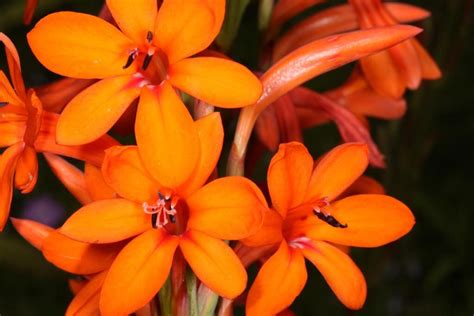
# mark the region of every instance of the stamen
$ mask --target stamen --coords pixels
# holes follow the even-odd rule
[[[132,50],[131,50],[129,54],[128,58],[125,65],[124,64],[123,69],[126,69],[131,66],[131,65],[138,55],[138,49],[136,48]]]
[[[321,220],[334,227],[339,228],[347,228],[348,226],[347,224],[343,224],[341,223],[327,211],[326,212],[322,209],[329,206],[328,198],[324,198],[318,202],[314,207],[313,205],[313,211],[316,216]]]
[[[148,30],[146,38],[148,43],[151,44],[151,43],[153,39],[153,34],[150,30],[149,32]]]
[[[142,70],[146,70],[148,67],[154,54],[156,50],[154,47],[150,47],[144,59],[142,67]]]
[[[0,100],[0,107],[1,107],[5,106],[9,104],[8,102],[1,102]]]
[[[309,245],[311,243],[311,239],[305,236],[301,236],[303,237],[299,237],[292,240],[288,243],[289,246],[296,249],[302,249],[308,247],[308,243]]]
[[[146,214],[151,214],[151,223],[153,228],[161,228],[168,224],[169,222],[176,223],[176,216],[177,212],[175,208],[178,202],[179,198],[174,195],[171,199],[171,194],[166,194],[164,195],[160,192],[158,192],[158,199],[155,204],[151,204],[151,205],[146,202],[143,203],[143,209]]]

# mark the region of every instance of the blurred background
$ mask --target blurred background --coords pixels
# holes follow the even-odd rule
[[[387,161],[387,170],[368,170],[370,174],[383,183],[388,193],[405,202],[415,214],[417,223],[410,234],[393,244],[378,249],[352,249],[352,255],[366,277],[368,284],[368,298],[363,310],[355,312],[346,310],[337,300],[316,269],[309,264],[310,278],[302,294],[291,308],[298,315],[472,315],[474,311],[474,234],[471,228],[474,222],[473,196],[474,186],[474,151],[470,149],[474,144],[474,0],[453,0],[409,1],[405,3],[418,5],[432,12],[432,17],[418,24],[425,30],[420,38],[443,70],[443,78],[436,81],[424,81],[420,89],[407,94],[408,112],[402,120],[393,122],[371,121],[372,133]],[[62,315],[72,297],[66,280],[71,276],[48,264],[39,252],[18,236],[9,223],[0,238],[0,315]],[[25,198],[15,191],[12,216],[39,220],[51,226],[59,226],[69,214],[81,205],[62,187],[40,157],[41,166],[39,180],[35,190]],[[27,45],[25,35],[31,27],[22,25],[24,2],[16,0],[1,0],[0,5],[0,32],[6,33],[16,45],[21,56],[23,75],[29,87],[49,82],[56,77],[44,69],[33,57]],[[231,56],[251,67],[256,66],[259,38],[256,19],[258,8],[256,1],[251,1],[243,17],[242,24],[230,51]],[[69,10],[97,14],[103,1],[57,0],[41,0],[31,25],[48,13],[60,10]],[[337,130],[332,124],[305,131],[305,142],[315,156],[336,145],[340,140]],[[320,91],[342,84],[353,64],[310,81],[307,85]],[[304,14],[303,18],[318,9],[343,1],[328,1],[328,3]],[[271,154],[267,156],[262,168],[264,175]],[[5,58],[1,54],[0,67],[5,70]],[[299,21],[300,17],[288,23]]]

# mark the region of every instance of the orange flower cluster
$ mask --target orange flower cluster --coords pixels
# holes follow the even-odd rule
[[[401,3],[382,4],[380,0],[352,0],[347,4],[321,10],[280,34],[285,22],[321,1],[296,0],[262,1],[269,17],[265,26],[259,68],[252,71],[227,57],[214,42],[224,22],[234,14],[224,0],[107,0],[99,16],[70,12],[57,12],[42,18],[26,36],[34,55],[49,70],[65,78],[38,88],[25,88],[18,53],[9,38],[0,32],[0,39],[5,46],[10,78],[0,71],[0,147],[5,148],[0,158],[0,228],[6,226],[14,187],[24,193],[32,192],[38,177],[37,153],[43,153],[52,170],[65,186],[84,205],[56,229],[28,219],[10,218],[15,229],[55,266],[82,278],[70,280],[74,297],[65,315],[156,315],[158,310],[164,315],[231,315],[235,304],[244,302],[247,315],[273,315],[286,312],[307,282],[305,258],[318,269],[342,304],[351,309],[361,309],[368,293],[364,276],[348,254],[350,247],[378,247],[397,240],[409,232],[415,223],[413,213],[401,202],[386,195],[379,182],[362,175],[368,166],[384,167],[383,156],[371,138],[367,118],[400,119],[407,108],[402,96],[406,88],[417,89],[422,79],[440,78],[439,68],[414,37],[421,29],[399,24],[428,17],[428,11]],[[303,144],[302,129],[334,121],[344,142],[315,161]],[[354,61],[359,63],[346,83],[322,94],[301,86],[311,78]],[[228,133],[220,115],[213,107],[241,109],[224,176],[217,169]],[[267,190],[246,178],[265,149],[275,152],[267,170]],[[123,145],[107,134],[110,130],[135,136],[136,144]],[[254,263],[260,268],[255,280],[248,280],[247,268]],[[28,1],[25,22],[31,20],[37,1]],[[252,131],[257,132],[252,154],[245,159]],[[77,159],[86,163],[83,171],[60,156]],[[224,118],[233,120],[232,110]]]

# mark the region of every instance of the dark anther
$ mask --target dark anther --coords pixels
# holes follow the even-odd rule
[[[321,220],[325,222],[334,227],[341,228],[346,228],[349,226],[346,224],[342,224],[335,218],[331,215],[326,215],[322,212],[320,211],[314,210],[315,215]]]
[[[0,100],[0,107],[2,107],[8,105],[8,102],[1,102]]]
[[[125,69],[129,67],[130,67],[130,66],[133,62],[137,56],[138,54],[136,50],[132,51],[129,55],[126,63],[123,67],[123,69]]]
[[[175,216],[170,214],[169,217],[169,218],[172,224],[173,222],[173,224],[176,223],[176,217]]]
[[[156,229],[157,227],[156,223],[158,214],[157,213],[153,213],[155,214],[152,214],[151,219],[152,223],[152,227]]]
[[[151,44],[151,43],[153,39],[153,34],[150,30],[149,32],[148,30],[146,38],[148,43]]]
[[[142,67],[143,70],[146,70],[150,63],[153,56],[154,55],[151,55],[147,54],[144,59]]]
[[[165,198],[160,191],[159,193],[158,191],[158,195],[160,199],[161,200],[165,200]]]

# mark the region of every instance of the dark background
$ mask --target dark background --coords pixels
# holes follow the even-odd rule
[[[473,200],[474,154],[470,147],[474,145],[474,82],[471,73],[474,69],[474,0],[434,0],[430,1],[405,1],[424,7],[432,12],[432,17],[418,24],[426,31],[419,37],[438,62],[443,72],[443,79],[432,82],[424,82],[419,90],[407,94],[409,109],[403,120],[392,122],[371,121],[373,135],[387,159],[387,169],[368,171],[385,185],[388,193],[400,199],[410,206],[416,217],[417,223],[411,233],[396,243],[378,249],[354,249],[351,254],[366,276],[368,287],[368,298],[363,310],[356,312],[348,311],[339,303],[315,268],[309,265],[310,277],[305,289],[292,308],[298,315],[472,315],[474,311],[474,264],[473,251],[474,235],[471,229],[474,222]],[[67,274],[48,264],[40,253],[19,237],[9,224],[0,237],[0,312],[1,316],[18,315],[62,315],[71,297],[67,284]],[[12,216],[41,219],[52,225],[60,225],[66,216],[80,206],[58,182],[41,160],[40,178],[35,190],[26,198],[15,192],[12,210]],[[26,43],[25,34],[31,27],[22,25],[23,1],[1,0],[0,5],[0,31],[11,37],[20,52],[25,80],[31,87],[55,79],[34,59]],[[242,26],[231,51],[233,57],[250,66],[255,66],[259,36],[256,31],[256,3],[251,3],[244,17]],[[41,0],[32,24],[49,12],[64,10],[98,13],[102,1],[56,0]],[[337,144],[339,139],[335,126],[323,126],[305,132],[305,143],[315,155]],[[309,85],[321,91],[341,83],[350,70],[350,66],[312,80]],[[1,55],[0,66],[5,70],[5,58]]]

